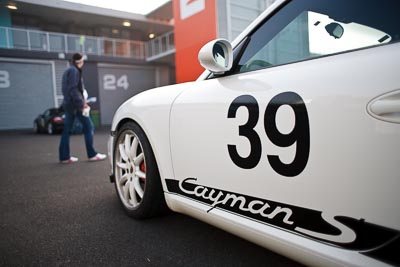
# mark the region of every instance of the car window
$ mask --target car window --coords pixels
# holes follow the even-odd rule
[[[234,66],[233,73],[238,73],[285,64],[363,48],[385,44],[399,41],[400,35],[400,22],[397,11],[400,7],[400,1],[392,0],[373,1],[369,0],[292,0],[251,34],[250,40],[236,66]]]

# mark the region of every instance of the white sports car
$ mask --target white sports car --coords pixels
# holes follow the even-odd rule
[[[147,91],[135,96],[122,104],[114,116],[109,143],[109,154],[112,166],[111,178],[115,185],[118,196],[127,213],[134,218],[144,218],[162,213],[166,208],[192,216],[308,265],[331,266],[381,266],[400,265],[400,79],[400,2],[395,0],[278,0],[231,43],[223,39],[213,40],[199,51],[199,61],[206,70],[195,82],[174,85]]]

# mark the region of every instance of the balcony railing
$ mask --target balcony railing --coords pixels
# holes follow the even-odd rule
[[[175,53],[174,37],[174,33],[173,32],[169,32],[154,39],[146,43],[147,49],[147,61],[157,60],[156,59],[170,54]]]
[[[34,51],[69,53],[79,52],[89,55],[93,55],[130,58],[142,60],[146,60],[148,57],[152,57],[160,55],[169,51],[175,52],[172,32],[154,39],[149,42],[135,41],[120,39],[114,39],[110,38],[58,33],[4,27],[0,27],[0,48],[15,49],[20,49]]]

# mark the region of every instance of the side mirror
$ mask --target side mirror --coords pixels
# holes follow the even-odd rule
[[[232,68],[233,58],[233,53],[231,44],[227,40],[223,39],[217,39],[209,42],[200,49],[198,56],[199,61],[202,66],[209,71],[215,74],[222,74],[227,71],[228,71]]]

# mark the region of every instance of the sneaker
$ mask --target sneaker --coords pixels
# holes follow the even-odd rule
[[[78,158],[74,157],[70,157],[70,158],[66,160],[60,161],[60,163],[64,164],[68,164],[73,163],[78,161]]]
[[[93,157],[89,158],[89,161],[100,161],[106,159],[107,156],[104,154],[98,153]]]

